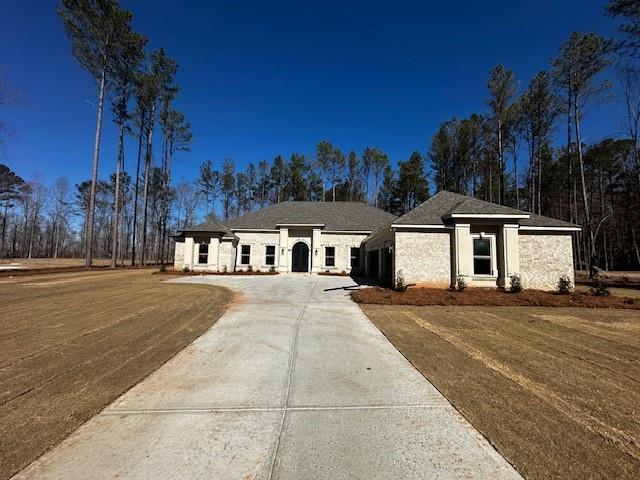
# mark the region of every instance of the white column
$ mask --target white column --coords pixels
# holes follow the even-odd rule
[[[322,259],[323,259],[324,254],[321,243],[321,232],[320,228],[314,228],[312,232],[312,239],[310,252],[311,272],[320,272],[321,268],[324,263]]]
[[[288,245],[289,241],[288,228],[280,228],[278,259],[279,259],[278,266],[278,272],[288,272],[289,270],[288,264],[289,250]]]
[[[453,273],[452,284],[455,284],[458,276],[472,277],[474,271],[473,266],[473,243],[469,224],[457,224],[454,226],[453,247],[452,258],[454,267],[452,270]]]
[[[520,272],[519,261],[519,236],[518,238],[519,225],[515,225],[505,224],[502,229],[502,240],[501,242],[503,262],[505,278],[505,286],[509,287],[507,279],[512,275]]]
[[[184,258],[184,266],[190,269],[194,266],[194,237],[185,237]]]
[[[210,271],[218,271],[219,259],[218,261],[219,255],[219,245],[220,241],[219,237],[211,237],[210,240],[208,255],[208,263]]]

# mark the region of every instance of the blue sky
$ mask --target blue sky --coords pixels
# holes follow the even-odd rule
[[[407,158],[414,149],[426,153],[432,135],[443,120],[486,110],[486,80],[490,69],[499,62],[515,70],[522,91],[534,73],[549,66],[549,60],[572,31],[591,31],[612,36],[617,20],[604,16],[605,1],[588,0],[540,1],[379,2],[173,1],[122,0],[123,6],[133,12],[135,28],[149,37],[151,48],[163,47],[180,65],[177,81],[182,89],[175,104],[193,125],[194,139],[192,151],[177,158],[174,169],[175,180],[196,178],[199,163],[209,158],[219,166],[225,157],[233,158],[239,166],[296,152],[312,155],[317,142],[326,138],[344,150],[379,145],[395,161]],[[97,91],[95,83],[71,57],[69,43],[55,11],[58,2],[25,0],[5,3],[0,24],[0,78],[20,94],[17,105],[0,112],[2,119],[12,125],[16,134],[0,162],[7,163],[25,178],[51,182],[64,174],[72,184],[90,177]],[[588,143],[620,132],[620,108],[614,99],[591,108],[583,130]],[[117,134],[109,114],[105,118],[99,174],[104,177],[114,170]],[[130,172],[135,168],[135,140],[129,137],[124,167]]]

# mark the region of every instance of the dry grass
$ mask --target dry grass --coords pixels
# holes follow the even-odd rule
[[[568,308],[484,307],[429,307],[364,305],[363,310],[385,335],[516,468],[527,479],[639,478],[640,466],[640,313],[628,310],[596,310]]]
[[[405,292],[398,292],[393,290],[376,287],[356,290],[351,293],[353,300],[358,303],[369,304],[432,306],[520,306],[565,307],[609,308],[632,309],[640,309],[640,299],[615,296],[604,297],[591,295],[587,292],[576,292],[566,295],[535,290],[527,290],[517,293],[513,293],[486,288],[468,288],[461,292],[444,289],[430,288],[411,288]]]
[[[30,259],[26,258],[21,258],[7,259],[0,259],[0,266],[13,263],[18,264],[22,267],[28,269],[45,269],[54,268],[77,267],[83,267],[85,262],[84,258],[34,258]],[[93,265],[98,267],[109,266],[112,260],[108,258],[100,258],[98,259],[93,259]]]
[[[207,285],[175,284],[160,283],[167,277],[153,276],[149,270],[109,270],[37,275],[0,279],[0,400],[0,478],[6,479],[63,439],[81,424],[164,363],[206,330],[220,317],[231,297],[229,290]]]

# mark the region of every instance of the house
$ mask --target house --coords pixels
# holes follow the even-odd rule
[[[396,216],[360,202],[303,202],[289,201],[276,204],[229,221],[224,224],[217,222],[208,222],[179,231],[175,237],[176,243],[174,268],[183,270],[224,272],[244,270],[290,272],[350,272],[362,271],[360,246],[366,237],[393,221]]]
[[[384,279],[393,284],[402,276],[404,283],[440,286],[454,286],[459,276],[465,277],[467,284],[475,286],[508,287],[508,278],[514,274],[520,274],[524,288],[551,290],[556,289],[560,276],[567,275],[574,281],[572,232],[581,230],[576,225],[547,217],[537,215],[447,191],[441,191],[420,205],[369,236],[362,242],[367,275]]]
[[[455,284],[459,276],[465,277],[468,284],[476,286],[506,287],[511,274],[520,274],[525,288],[554,290],[561,275],[568,275],[573,281],[574,273],[571,233],[580,230],[576,225],[445,191],[441,191],[411,211],[399,217],[362,203],[350,202],[283,202],[223,223],[208,222],[182,230],[176,235],[175,268],[197,271],[224,272],[247,270],[290,272],[344,272],[362,274],[393,284],[401,278],[405,283],[448,287]]]

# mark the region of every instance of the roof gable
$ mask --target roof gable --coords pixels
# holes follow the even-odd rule
[[[556,227],[576,227],[576,225],[549,217],[545,217],[471,197],[447,191],[440,191],[417,207],[393,221],[392,225],[444,225],[447,219],[457,216],[478,216],[482,215],[499,217],[501,216],[518,218],[520,225],[527,226]]]

